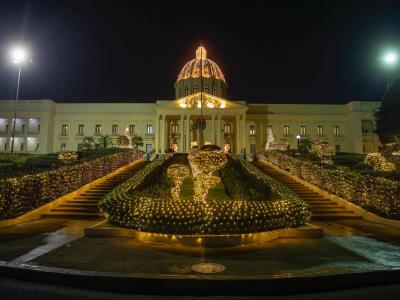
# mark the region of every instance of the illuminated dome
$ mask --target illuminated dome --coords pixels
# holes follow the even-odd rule
[[[207,58],[207,51],[202,45],[196,49],[196,57],[185,64],[178,76],[175,86],[175,94],[177,99],[200,92],[202,86],[203,88],[203,92],[212,95],[224,98],[226,97],[227,85],[225,78],[219,66],[211,60]],[[201,73],[203,79],[201,81]]]
[[[178,81],[189,78],[196,78],[200,77],[200,71],[202,66],[203,72],[203,77],[208,78],[212,77],[213,78],[221,80],[225,82],[224,76],[220,68],[216,63],[211,60],[207,58],[207,51],[203,46],[199,46],[196,51],[196,58],[187,62],[181,71],[176,81]]]

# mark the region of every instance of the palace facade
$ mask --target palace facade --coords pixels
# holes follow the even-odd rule
[[[263,150],[267,139],[267,132],[270,127],[276,139],[287,139],[291,148],[297,148],[297,138],[312,140],[321,139],[326,140],[339,151],[344,152],[364,153],[377,151],[379,141],[374,131],[374,112],[379,106],[380,102],[351,101],[344,105],[321,104],[253,104],[242,101],[227,100],[227,85],[225,77],[217,64],[208,58],[204,47],[199,47],[196,52],[196,57],[184,65],[175,84],[176,100],[158,100],[153,103],[57,103],[51,100],[0,100],[0,152],[10,152],[13,131],[13,117],[15,106],[17,110],[14,134],[14,152],[39,152],[40,153],[76,150],[82,149],[84,137],[94,137],[95,141],[103,135],[110,135],[113,146],[118,146],[122,136],[128,135],[132,137],[139,134],[143,139],[143,150],[162,152],[172,149],[178,152],[187,152],[199,142],[200,132],[197,125],[202,115],[206,124],[203,134],[204,144],[216,144],[227,151],[240,153],[246,149],[247,153]]]

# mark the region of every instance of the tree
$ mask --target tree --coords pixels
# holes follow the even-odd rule
[[[110,136],[106,135],[101,135],[100,140],[99,138],[99,143],[102,149],[103,148],[108,148],[108,147],[112,142],[112,138],[111,140]]]
[[[93,149],[93,147],[95,144],[94,138],[92,137],[86,136],[88,137],[84,137],[83,142],[84,149],[89,150]]]
[[[132,142],[132,147],[133,145],[136,149],[140,146],[143,146],[144,145],[143,140],[144,139],[140,136],[134,136],[132,139],[131,144]]]
[[[393,142],[400,137],[400,76],[399,76],[393,80],[389,88],[382,99],[380,107],[375,114],[376,122],[376,131],[382,144],[386,143]]]
[[[299,146],[301,152],[309,153],[308,152],[310,151],[312,144],[312,142],[308,139],[301,139],[299,143],[300,144],[300,148]]]

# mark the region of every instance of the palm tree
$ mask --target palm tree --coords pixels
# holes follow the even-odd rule
[[[131,143],[133,144],[131,145],[135,147],[136,150],[139,146],[143,146],[144,145],[143,140],[144,139],[140,136],[134,136],[132,139]]]
[[[93,137],[87,136],[88,137],[84,137],[83,141],[84,149],[89,150],[93,149],[94,144],[95,146],[95,141]]]
[[[101,135],[101,136],[98,141],[102,149],[103,148],[108,148],[108,147],[112,142],[112,140],[109,135]]]

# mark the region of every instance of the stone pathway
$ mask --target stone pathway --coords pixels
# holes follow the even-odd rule
[[[355,215],[352,211],[347,209],[343,206],[341,206],[326,197],[322,196],[306,186],[294,180],[288,176],[282,173],[262,162],[258,161],[253,163],[256,166],[266,174],[271,177],[287,186],[295,192],[310,205],[312,212],[312,221],[319,220],[339,219],[344,218],[362,218],[359,216]]]
[[[128,168],[120,172],[87,190],[80,193],[71,200],[69,200],[55,208],[49,213],[41,215],[42,217],[51,218],[62,218],[85,219],[100,219],[101,217],[99,213],[98,203],[101,198],[135,173],[145,162],[143,161],[137,161]]]

